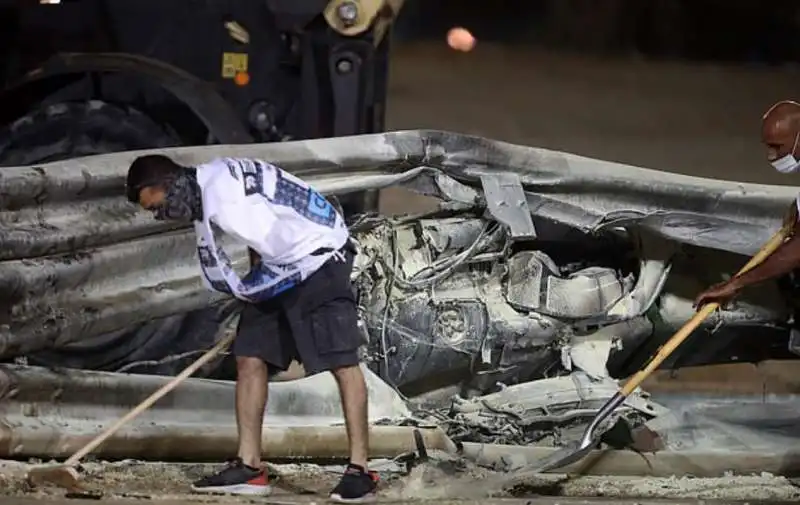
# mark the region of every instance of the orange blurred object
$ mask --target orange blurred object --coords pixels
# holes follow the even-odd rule
[[[462,27],[454,27],[449,30],[447,34],[447,42],[450,47],[455,50],[465,52],[471,51],[474,47],[476,43],[475,37],[466,29]]]
[[[245,72],[237,72],[234,78],[234,82],[239,86],[246,86],[250,81],[250,77],[249,73]]]

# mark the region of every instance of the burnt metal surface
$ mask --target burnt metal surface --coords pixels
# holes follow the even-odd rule
[[[531,215],[518,174],[506,173],[482,175],[481,180],[489,213],[495,220],[508,227],[511,238],[516,239],[536,239],[536,232],[532,220]]]

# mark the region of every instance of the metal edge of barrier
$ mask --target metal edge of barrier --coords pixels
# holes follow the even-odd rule
[[[143,400],[170,378],[166,377],[71,370],[54,370],[37,367],[0,365],[0,458],[49,458],[66,456]],[[110,458],[173,459],[200,458],[230,449],[236,438],[234,405],[235,391],[233,382],[189,379],[138,417],[100,448],[96,456]],[[343,432],[343,419],[337,385],[329,373],[270,385],[270,399],[265,418],[265,437],[270,440],[290,438],[293,442],[284,450],[286,457],[305,456],[307,452],[292,453],[303,438],[323,437],[326,441],[322,447],[336,447],[336,441]],[[370,418],[373,422],[407,418],[410,414],[400,396],[363,365],[368,388]]]

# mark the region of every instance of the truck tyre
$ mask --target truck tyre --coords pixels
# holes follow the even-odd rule
[[[140,112],[129,107],[93,100],[85,102],[66,102],[45,106],[34,111],[0,130],[0,166],[15,166],[49,162],[90,155],[133,150],[177,146],[180,142],[176,136]]]

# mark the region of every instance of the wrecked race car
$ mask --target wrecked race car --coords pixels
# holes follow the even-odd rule
[[[628,375],[693,314],[691,299],[701,289],[739,268],[778,227],[781,213],[795,196],[793,188],[736,183],[688,177],[448,132],[410,131],[275,144],[164,149],[186,166],[221,156],[264,158],[300,176],[328,195],[398,186],[439,199],[437,211],[399,217],[347,216],[359,251],[353,273],[365,336],[364,359],[369,368],[431,419],[446,420],[448,435],[459,441],[560,445],[562,438],[574,438]],[[137,153],[118,153],[3,170],[0,282],[0,357],[9,364],[156,375],[174,375],[236,323],[238,304],[202,288],[192,229],[157,221],[122,198],[124,172]],[[788,348],[791,292],[768,283],[711,317],[665,366],[793,357]],[[666,411],[640,391],[629,398],[620,413],[636,426]],[[203,369],[202,376],[217,379],[234,378],[232,359],[227,358]],[[237,269],[247,270],[247,253],[241,245],[222,240]]]

